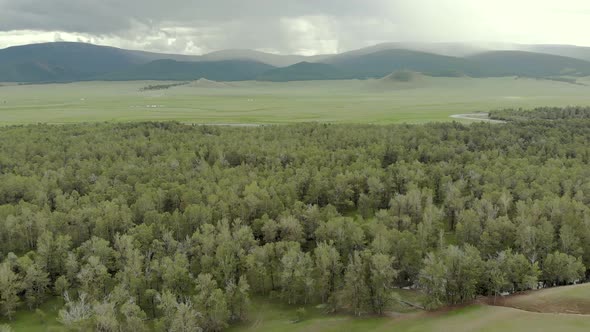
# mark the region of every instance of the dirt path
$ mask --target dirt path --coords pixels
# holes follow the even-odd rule
[[[449,116],[452,118],[468,120],[479,121],[494,123],[506,123],[506,121],[489,119],[488,116],[490,115],[487,113],[473,113],[469,114],[457,114]]]

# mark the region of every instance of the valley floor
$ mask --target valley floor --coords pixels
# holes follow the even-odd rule
[[[590,105],[590,86],[582,84],[590,82],[590,78],[580,79],[580,85],[554,81],[516,78],[512,77],[475,79],[471,78],[439,78],[427,77],[417,82],[392,82],[376,80],[320,81],[279,83],[257,82],[242,82],[183,85],[163,90],[139,91],[154,82],[88,82],[65,84],[25,85],[4,85],[0,87],[0,125],[39,123],[52,123],[154,121],[172,120],[189,123],[214,124],[276,124],[298,122],[364,123],[421,123],[433,121],[473,121],[468,119],[450,117],[459,114],[469,114],[511,107],[520,107],[582,105]]]

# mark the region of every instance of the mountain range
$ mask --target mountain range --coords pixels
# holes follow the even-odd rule
[[[485,47],[455,43],[386,43],[339,54],[311,56],[271,54],[253,50],[225,50],[198,56],[192,55],[166,54],[129,50],[83,43],[57,42],[10,47],[0,50],[0,82],[23,82],[32,83],[98,80],[177,80],[181,81],[203,79],[219,81],[234,81],[255,80],[283,82],[301,80],[326,80],[380,78],[397,71],[411,71],[433,76],[464,76],[479,77],[520,76],[537,78],[563,76],[590,76],[590,48],[567,45],[491,45]]]

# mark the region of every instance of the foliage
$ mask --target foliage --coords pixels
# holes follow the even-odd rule
[[[24,302],[34,309],[53,292],[65,292],[65,306],[59,313],[61,323],[72,329],[145,330],[150,318],[158,329],[217,331],[246,319],[251,297],[263,294],[297,306],[322,302],[331,310],[339,309],[360,315],[365,313],[384,314],[395,304],[394,288],[417,286],[426,294],[428,307],[469,302],[476,296],[520,291],[538,287],[573,283],[584,280],[590,260],[590,152],[586,144],[590,139],[590,127],[586,121],[555,121],[509,123],[499,126],[488,124],[443,124],[386,126],[302,124],[293,126],[252,128],[227,128],[166,123],[150,123],[7,127],[0,129],[0,274],[0,309],[9,319]]]

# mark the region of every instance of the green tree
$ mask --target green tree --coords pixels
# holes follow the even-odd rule
[[[194,299],[195,307],[201,315],[200,322],[200,326],[207,331],[220,331],[226,327],[230,317],[230,312],[223,291],[217,287],[217,284],[210,274],[200,274],[197,278],[196,282]]]
[[[314,258],[316,287],[321,297],[322,302],[326,303],[333,294],[334,294],[338,287],[340,282],[343,269],[342,263],[340,260],[340,255],[333,245],[325,243],[319,243],[317,247],[314,250]]]
[[[247,309],[250,303],[249,292],[250,288],[247,281],[245,276],[241,276],[237,284],[232,281],[227,285],[225,290],[227,303],[231,321],[236,321],[245,320],[246,316]]]
[[[309,253],[304,253],[297,247],[292,247],[281,259],[280,281],[282,294],[289,304],[300,303],[307,303],[311,297],[314,285],[314,281],[312,276],[313,270],[313,263]]]
[[[11,320],[19,304],[20,300],[18,295],[23,288],[23,284],[21,278],[17,274],[13,272],[9,264],[5,262],[0,265],[0,308],[2,315]]]
[[[31,264],[26,270],[24,279],[23,280],[23,287],[25,291],[25,298],[29,309],[37,308],[43,301],[48,291],[50,282],[49,278],[49,274],[40,267],[35,264]]]
[[[356,251],[352,254],[349,264],[347,266],[344,278],[344,286],[343,293],[344,303],[349,305],[354,314],[360,316],[366,309],[370,302],[370,289],[367,283],[367,268],[366,263],[364,260],[363,253]]]
[[[370,275],[368,284],[370,289],[371,299],[371,305],[373,312],[379,315],[382,315],[387,307],[392,302],[393,298],[392,292],[393,286],[393,282],[398,272],[393,269],[393,259],[387,255],[383,254],[376,254],[371,256],[370,261],[369,273]]]
[[[549,255],[548,254],[543,263],[542,276],[544,283],[552,286],[570,284],[582,280],[584,277],[586,269],[581,259],[557,251]]]

